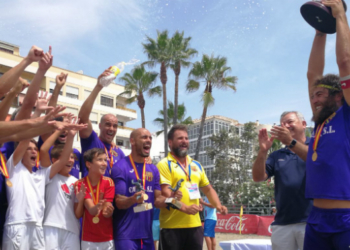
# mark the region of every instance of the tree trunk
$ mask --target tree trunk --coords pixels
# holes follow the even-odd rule
[[[160,78],[162,83],[163,95],[163,103],[164,121],[163,127],[164,129],[164,153],[166,158],[168,154],[168,147],[167,136],[168,130],[167,126],[168,122],[167,111],[167,100],[166,89],[167,77],[166,66],[164,62],[162,62],[160,72]]]
[[[173,125],[175,125],[177,124],[178,114],[178,95],[179,79],[179,75],[181,70],[181,66],[180,62],[176,63],[175,62],[175,67],[174,71],[175,75],[175,88],[174,105],[174,110]]]
[[[201,140],[202,138],[204,125],[207,112],[207,108],[209,107],[205,106],[204,105],[203,111],[199,133],[197,144],[196,148],[195,153],[194,159],[197,160],[199,159],[199,155]]]
[[[145,119],[144,108],[141,108],[141,114],[142,124],[142,128],[145,128]]]

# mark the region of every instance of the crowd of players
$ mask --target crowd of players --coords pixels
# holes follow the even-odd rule
[[[207,196],[210,203],[221,213],[227,213],[227,208],[222,206],[215,191],[210,184],[200,163],[190,158],[186,153],[189,145],[186,125],[176,125],[169,131],[168,140],[171,152],[156,166],[149,161],[152,138],[149,130],[141,128],[135,130],[130,134],[131,154],[126,156],[114,142],[118,124],[116,116],[112,114],[103,115],[99,123],[100,135],[93,131],[89,116],[96,98],[103,88],[100,82],[101,78],[112,73],[108,68],[99,77],[95,87],[80,109],[78,117],[64,112],[64,107],[57,106],[58,96],[67,79],[67,74],[62,73],[56,77],[56,85],[52,95],[38,90],[47,70],[51,67],[53,59],[51,46],[46,54],[41,48],[33,46],[26,57],[16,66],[4,73],[0,79],[0,93],[3,98],[0,104],[0,142],[4,143],[1,149],[0,206],[2,249],[10,250],[15,249],[102,249],[155,249],[152,232],[153,207],[160,208],[160,249],[202,249],[203,239],[203,230],[198,211],[202,210],[199,189]],[[24,88],[28,88],[21,107],[14,113],[10,121],[5,121],[13,100]],[[20,76],[32,62],[38,62],[38,69],[30,85]],[[73,147],[73,139],[79,133],[82,153]],[[175,188],[178,183],[180,188],[174,191],[170,188]],[[32,138],[39,136],[38,142]]]

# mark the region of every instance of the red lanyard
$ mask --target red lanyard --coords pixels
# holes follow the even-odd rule
[[[110,163],[110,168],[112,169],[114,163],[112,151],[114,147],[114,146],[111,145],[109,152],[109,154],[107,149],[106,147],[100,138],[99,138],[104,147],[105,151],[105,152]]]
[[[133,160],[132,156],[130,154],[129,157],[130,161],[135,173],[137,180],[139,180],[140,179],[138,174],[137,169]],[[145,181],[146,173],[145,175],[146,169],[146,162],[144,158],[144,163],[143,167],[142,176],[143,187],[145,190]]]
[[[190,181],[191,183],[191,168],[192,167],[188,166],[188,170],[189,172],[186,171],[187,161],[187,155],[186,157],[185,166],[182,165],[178,158],[171,153],[171,155],[172,155],[175,160],[176,158],[177,163],[181,168],[183,170],[187,177],[187,181]]]

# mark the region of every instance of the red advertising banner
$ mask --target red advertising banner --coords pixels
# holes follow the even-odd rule
[[[271,236],[271,230],[270,225],[274,219],[274,216],[263,216],[251,215],[247,214],[242,216],[242,229],[241,234],[255,234]],[[215,229],[216,232],[231,233],[239,234],[240,228],[240,218],[239,214],[229,214],[225,215],[217,214],[217,223]]]
[[[239,234],[240,228],[240,218],[239,214],[230,214],[224,215],[218,214],[217,217],[217,222],[215,230],[217,232],[231,233],[235,233]],[[242,218],[242,234],[256,234],[257,232],[258,225],[259,221],[259,217],[255,215],[243,215]]]
[[[274,216],[259,216],[259,221],[257,233],[258,235],[262,235],[271,236],[272,231],[271,230],[271,224],[274,220]]]

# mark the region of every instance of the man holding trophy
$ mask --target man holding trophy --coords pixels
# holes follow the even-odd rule
[[[307,222],[304,244],[304,249],[349,249],[350,243],[350,192],[349,184],[350,174],[350,149],[349,145],[350,135],[350,31],[345,12],[344,3],[340,0],[326,0],[321,3],[329,9],[336,22],[336,55],[339,75],[328,74],[323,76],[325,57],[326,34],[317,29],[311,51],[308,68],[308,82],[309,94],[315,128],[309,146],[306,165],[306,188],[305,192],[306,198],[314,199],[313,206]]]
[[[201,164],[188,156],[187,151],[189,147],[188,133],[186,125],[174,125],[168,133],[168,142],[171,151],[168,156],[160,161],[157,166],[159,170],[160,176],[161,191],[163,196],[168,197],[172,196],[172,188],[178,187],[182,194],[181,202],[185,203],[181,207],[173,206],[161,209],[159,218],[160,222],[160,249],[173,250],[202,250],[203,240],[203,230],[199,214],[198,212],[202,209],[199,203],[200,196],[199,189],[207,196],[209,201],[220,213],[227,214],[227,208],[221,204],[217,195],[216,191],[212,188]]]
[[[146,158],[149,156],[152,143],[152,138],[150,132],[144,128],[140,128],[133,131],[130,136],[130,142],[132,150],[130,155],[120,160],[115,167],[112,168],[111,176],[115,183],[115,204],[117,208],[115,211],[113,219],[114,229],[114,237],[116,249],[131,249],[154,250],[154,244],[152,234],[152,227],[153,207],[161,208],[170,206],[166,203],[166,198],[161,195],[160,186],[160,178],[158,168],[152,164],[147,163]],[[176,198],[172,206],[176,205],[184,208],[183,204],[179,201],[182,196],[180,191],[177,191],[171,195]]]

